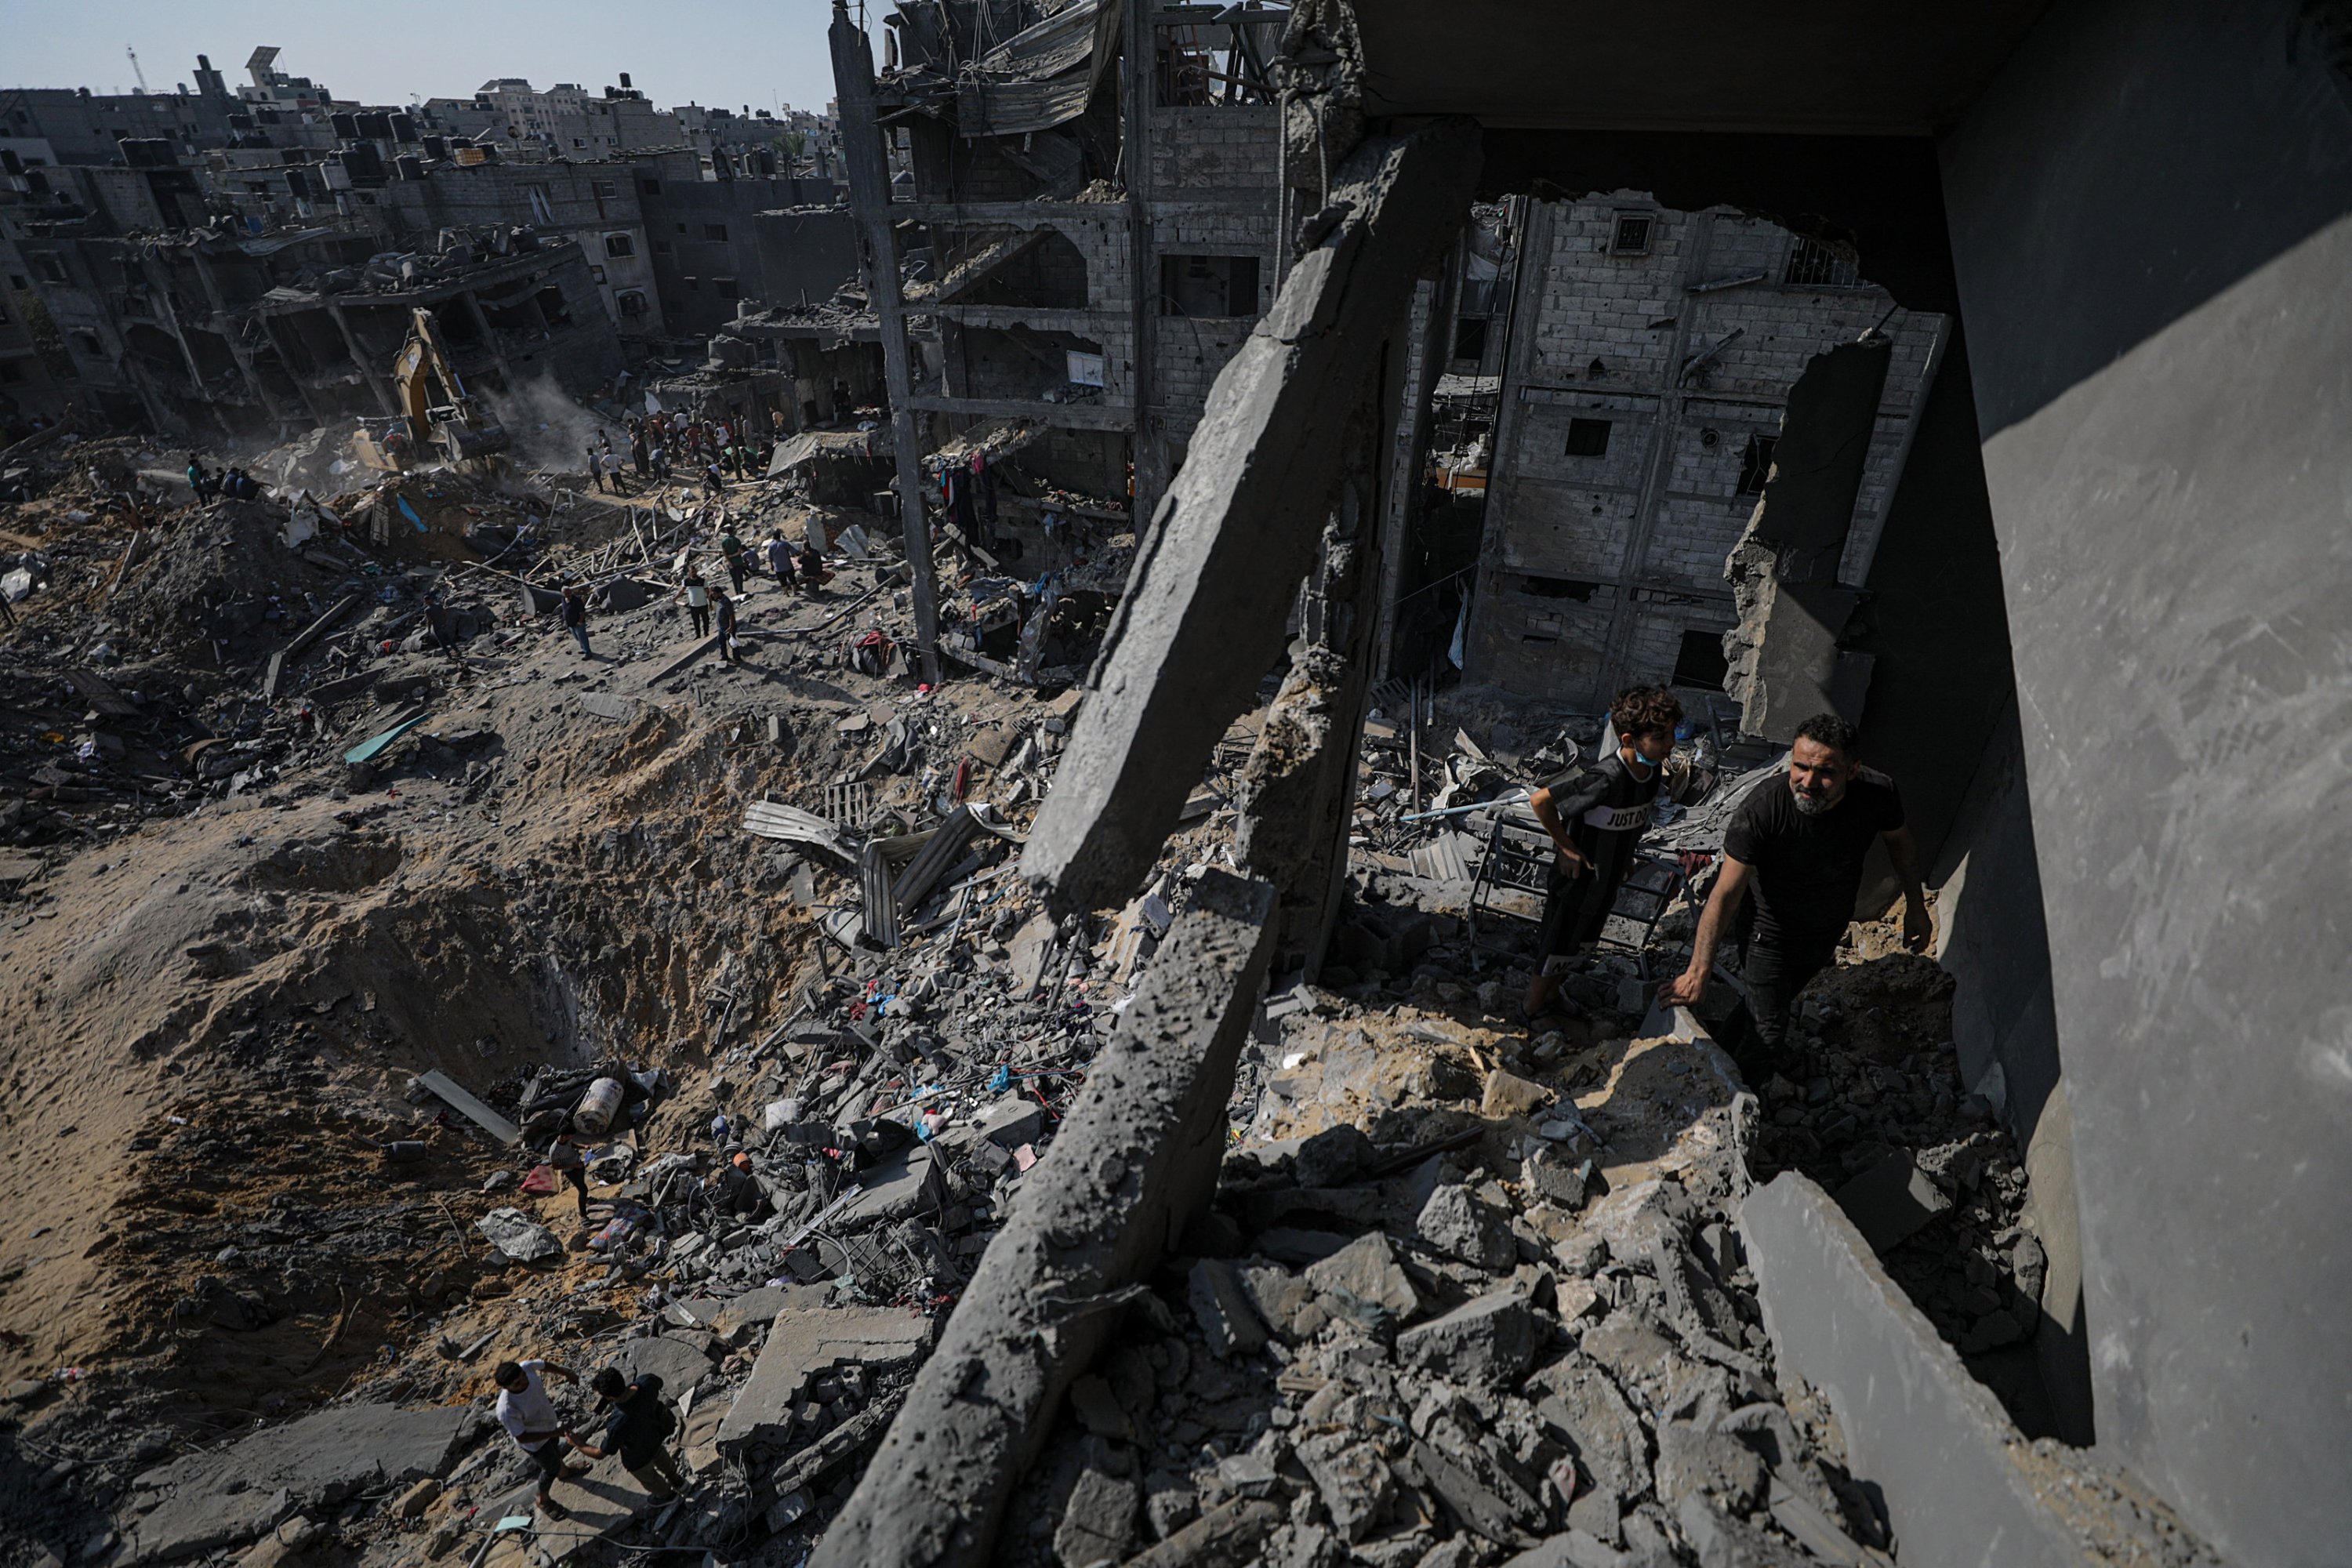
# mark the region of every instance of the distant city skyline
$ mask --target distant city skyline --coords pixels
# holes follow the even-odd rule
[[[431,0],[389,9],[337,0],[298,5],[287,0],[224,0],[200,6],[153,0],[110,0],[69,8],[0,0],[0,35],[9,39],[0,68],[4,87],[88,88],[94,93],[139,90],[126,47],[135,48],[150,90],[169,93],[192,80],[199,52],[235,86],[245,81],[244,61],[257,46],[278,46],[277,69],[321,82],[339,98],[395,105],[424,98],[467,96],[495,78],[525,78],[537,89],[572,81],[598,95],[625,71],[657,108],[692,103],[729,109],[822,110],[835,93],[825,36],[830,0],[710,0],[688,11],[603,0],[574,0],[562,6],[505,7]]]

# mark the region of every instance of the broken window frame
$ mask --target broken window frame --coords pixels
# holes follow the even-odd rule
[[[1655,212],[1630,211],[1620,209],[1612,213],[1609,254],[1621,257],[1643,257],[1652,254],[1658,219]],[[1629,233],[1633,237],[1629,244]]]
[[[1741,468],[1734,492],[1735,496],[1761,495],[1770,474],[1778,437],[1751,432],[1748,437],[1741,452]]]
[[[1666,683],[1670,686],[1689,689],[1716,692],[1725,691],[1729,664],[1722,653],[1721,633],[1701,628],[1685,627],[1681,634],[1675,661]],[[1698,679],[1704,673],[1708,679]]]
[[[1249,320],[1261,314],[1262,258],[1255,255],[1223,255],[1184,252],[1162,252],[1159,315],[1200,320]],[[1224,308],[1221,310],[1187,310],[1184,305],[1187,295],[1198,300],[1208,291],[1221,294]]]
[[[1613,420],[1578,415],[1570,417],[1562,456],[1572,458],[1605,458],[1608,452]]]
[[[625,232],[606,233],[604,237],[606,258],[629,258],[635,255],[633,236]]]

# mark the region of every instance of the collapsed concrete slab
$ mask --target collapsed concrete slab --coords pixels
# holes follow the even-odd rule
[[[935,1321],[896,1309],[851,1307],[837,1309],[793,1309],[776,1312],[750,1380],[736,1395],[715,1439],[722,1452],[758,1440],[785,1436],[793,1422],[793,1406],[815,1376],[838,1365],[855,1363],[877,1372],[904,1366],[919,1357],[930,1342]]]
[[[1272,889],[1213,871],[1202,878],[1047,1154],[1022,1193],[859,1486],[812,1559],[813,1568],[845,1568],[869,1563],[978,1564],[988,1561],[998,1523],[1014,1485],[1045,1436],[1063,1394],[1117,1324],[1130,1288],[1150,1272],[1214,1191],[1235,1061],[1264,979],[1274,900]]]
[[[2082,1556],[2027,1446],[1990,1393],[1975,1380],[1903,1290],[1885,1273],[1862,1234],[1825,1191],[1798,1173],[1787,1173],[1747,1196],[1738,1222],[1780,1366],[1826,1393],[1839,1419],[1853,1469],[1882,1487],[1905,1563],[1927,1568],[2034,1568],[2078,1563]]]
[[[465,1406],[404,1410],[390,1405],[360,1405],[331,1409],[252,1435],[225,1449],[189,1456],[136,1478],[119,1528],[124,1543],[118,1563],[124,1565],[168,1561],[253,1540],[290,1514],[335,1505],[362,1489],[400,1489],[422,1479],[446,1474],[454,1447],[475,1416]]]
[[[1062,910],[1115,906],[1128,900],[1174,825],[1210,752],[1282,648],[1286,612],[1307,570],[1336,488],[1347,426],[1361,403],[1382,342],[1404,312],[1429,245],[1448,236],[1466,207],[1480,160],[1475,131],[1444,123],[1404,136],[1370,141],[1341,167],[1326,212],[1337,219],[1291,270],[1272,309],[1218,376],[1184,462],[1140,543],[1134,576],[1108,639],[1093,700],[1087,702],[1024,856],[1024,869]]]
[[[1727,562],[1726,574],[1740,612],[1740,625],[1726,636],[1727,691],[1742,704],[1742,730],[1785,744],[1803,720],[1825,710],[1858,719],[1871,668],[1870,658],[1838,647],[1862,595],[1836,582],[1839,562],[1851,527],[1892,353],[1892,341],[1883,339],[1838,346],[1812,359],[1791,389],[1769,477],[1753,517]]]

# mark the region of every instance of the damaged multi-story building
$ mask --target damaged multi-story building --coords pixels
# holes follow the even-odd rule
[[[987,3],[901,7],[884,18],[885,67],[874,80],[867,56],[835,54],[844,102],[870,102],[891,151],[888,184],[852,198],[892,281],[903,264],[914,274],[900,300],[877,302],[884,333],[907,342],[908,411],[958,426],[978,419],[1028,419],[1050,432],[1025,461],[1070,488],[1123,505],[1129,491],[1148,510],[1180,463],[1211,383],[1273,297],[1277,216],[1276,113],[1265,64],[1286,14],[1272,5],[1157,12],[1087,2],[1043,16],[1033,6]]]
[[[1841,342],[1884,343],[1888,360],[1851,529],[1836,566],[1839,582],[1864,582],[1940,338],[1940,316],[1906,310],[1829,245],[1730,209],[1680,213],[1631,192],[1590,200],[1519,202],[1499,301],[1466,275],[1460,291],[1485,313],[1454,344],[1496,361],[1484,471],[1483,549],[1468,584],[1463,680],[1596,708],[1629,683],[1666,683],[1700,700],[1726,685],[1724,638],[1739,618],[1724,568],[1769,478],[1789,394],[1812,356]]]
[[[616,116],[594,145],[563,146],[554,110],[518,88],[478,142],[425,110],[367,110],[276,69],[274,49],[257,50],[235,95],[200,58],[195,91],[100,100],[77,92],[17,92],[0,107],[0,227],[20,265],[9,270],[22,348],[0,390],[9,417],[83,416],[192,435],[282,435],[320,418],[380,412],[407,310],[429,307],[489,390],[545,379],[570,395],[607,389],[630,362],[666,358],[676,365],[709,361],[709,340],[749,306],[823,301],[855,273],[849,219],[828,176],[820,121],[721,116],[690,134],[627,84],[572,107],[592,117]],[[818,398],[770,391],[775,411],[792,416]],[[402,320],[385,332],[373,318],[388,306]]]

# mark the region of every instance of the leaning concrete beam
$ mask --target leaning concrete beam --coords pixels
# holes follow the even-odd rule
[[[2048,1488],[2030,1471],[2031,1450],[2001,1408],[1882,1268],[1865,1240],[1832,1198],[1811,1181],[1790,1172],[1747,1196],[1738,1219],[1766,1321],[1782,1366],[1827,1394],[1843,1432],[1853,1471],[1882,1488],[1906,1565],[1921,1568],[2058,1568],[2081,1561],[2079,1547],[2053,1508]]]
[[[1158,507],[1098,669],[1096,698],[1086,704],[1024,858],[1024,870],[1060,909],[1093,909],[1124,902],[1153,862],[1216,742],[1282,650],[1286,612],[1309,564],[1337,482],[1346,422],[1363,396],[1382,343],[1402,314],[1428,249],[1449,237],[1469,200],[1480,161],[1475,130],[1454,123],[1368,142],[1344,164],[1326,215],[1338,220],[1293,268],[1272,309],[1218,376],[1181,468]]]
[[[813,1556],[811,1568],[986,1563],[1005,1500],[1049,1430],[1060,1398],[1120,1319],[1125,1289],[1146,1278],[1213,1194],[1235,1061],[1264,979],[1275,896],[1267,886],[1213,871],[1202,879],[1045,1158],[1032,1173],[856,1492]]]

